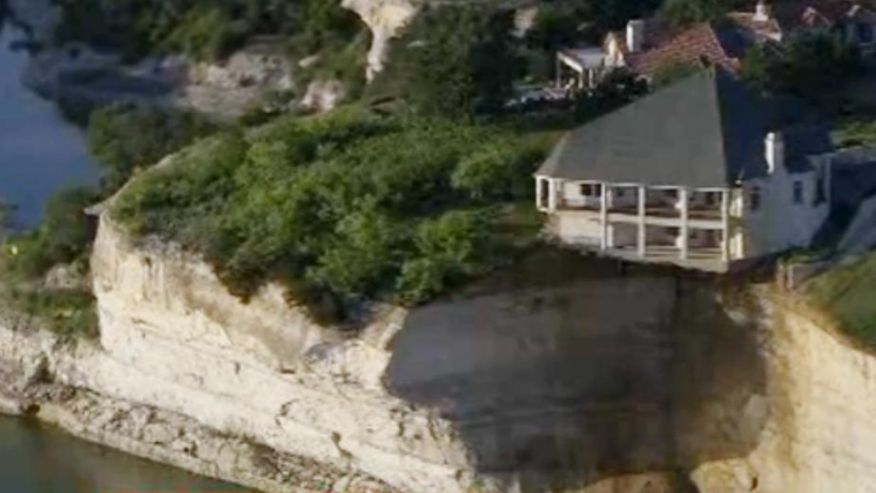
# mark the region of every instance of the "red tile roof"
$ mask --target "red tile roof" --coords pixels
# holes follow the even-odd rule
[[[662,67],[679,64],[707,64],[721,67],[733,73],[738,72],[745,45],[744,39],[731,27],[719,28],[708,23],[702,23],[672,35],[667,35],[659,45],[651,49],[627,55],[627,63],[633,71],[645,75],[652,75]]]

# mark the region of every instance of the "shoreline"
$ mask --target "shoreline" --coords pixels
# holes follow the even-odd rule
[[[337,491],[377,493],[392,493],[396,490],[360,473],[343,471],[332,466],[276,450],[246,438],[232,436],[202,424],[189,417],[144,404],[111,397],[66,383],[65,376],[55,365],[71,365],[82,354],[91,354],[100,350],[90,342],[79,342],[74,345],[60,341],[53,334],[37,329],[18,330],[0,326],[0,415],[37,420],[77,438],[158,463],[258,491],[277,493],[319,493]]]

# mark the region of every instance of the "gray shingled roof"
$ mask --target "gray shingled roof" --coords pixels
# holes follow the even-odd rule
[[[767,130],[766,118],[760,105],[741,83],[719,69],[712,69],[696,74],[570,132],[556,147],[537,174],[559,178],[698,187],[719,187],[766,174],[767,169],[764,154],[764,140]]]

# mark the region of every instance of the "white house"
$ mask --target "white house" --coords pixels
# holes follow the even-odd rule
[[[740,82],[716,68],[692,76],[577,129],[565,136],[536,174],[537,208],[549,215],[548,232],[560,242],[598,250],[603,254],[641,261],[675,263],[686,267],[724,272],[737,263],[808,244],[829,214],[831,145],[826,132],[817,128],[770,129],[760,104]]]
[[[759,0],[753,12],[735,12],[730,14],[730,18],[736,23],[744,25],[763,39],[770,39],[774,41],[783,41],[795,32],[818,30],[834,32],[849,42],[856,45],[865,53],[872,53],[876,48],[876,13],[871,2],[852,0]]]

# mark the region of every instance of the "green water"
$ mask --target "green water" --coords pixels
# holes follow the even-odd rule
[[[5,493],[185,493],[235,492],[240,493],[252,491],[235,486],[211,480],[114,451],[110,449],[75,439],[61,432],[32,421],[14,418],[0,417],[0,492]]]

